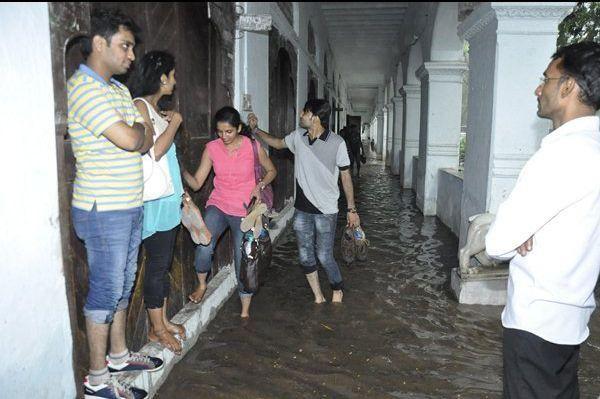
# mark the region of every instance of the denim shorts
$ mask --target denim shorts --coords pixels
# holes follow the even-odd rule
[[[87,211],[72,207],[72,219],[75,231],[78,237],[83,240],[86,248],[89,271],[88,277],[89,287],[83,314],[94,323],[99,324],[110,323],[117,311],[125,310],[128,306],[137,270],[137,260],[141,237],[143,211],[142,207],[125,210],[97,212],[95,204],[91,211]]]

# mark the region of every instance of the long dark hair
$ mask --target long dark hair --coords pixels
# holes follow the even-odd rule
[[[229,106],[225,106],[216,112],[214,117],[215,127],[218,122],[223,122],[227,123],[236,128],[242,126],[241,130],[239,134],[247,137],[254,141],[255,137],[250,130],[249,126],[241,121],[241,117],[238,111],[233,107]]]
[[[133,98],[154,94],[160,90],[160,79],[163,74],[167,76],[175,67],[175,59],[173,55],[165,51],[150,51],[143,56],[136,66],[129,80],[128,86]]]

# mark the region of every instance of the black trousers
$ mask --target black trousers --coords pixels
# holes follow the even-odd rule
[[[514,329],[504,328],[503,333],[503,390],[505,399],[579,399],[578,369],[579,351],[579,345],[559,345],[546,341],[535,335],[525,331]]]
[[[146,250],[147,258],[146,267],[144,275],[144,300],[146,308],[151,309],[161,308],[164,304],[164,299],[168,297],[170,286],[170,279],[168,274],[172,261],[176,236],[179,226],[171,230],[158,232],[146,238],[143,242]]]

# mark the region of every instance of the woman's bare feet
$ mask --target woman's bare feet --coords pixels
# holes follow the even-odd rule
[[[162,330],[158,330],[154,331],[151,327],[148,332],[148,338],[150,341],[159,343],[177,355],[181,355],[182,347],[180,342],[166,329]]]
[[[180,324],[170,323],[172,322],[166,322],[165,324],[166,328],[171,334],[176,335],[183,341],[185,341],[187,337],[186,336],[186,330],[184,326]]]
[[[334,290],[333,292],[332,299],[332,303],[342,303],[343,293],[343,291],[341,290]]]
[[[199,285],[193,293],[188,296],[191,302],[195,303],[196,304],[200,303],[203,298],[207,288],[207,285]]]
[[[326,300],[322,294],[320,297],[315,296],[315,301],[313,301],[317,304],[325,303],[326,301]]]

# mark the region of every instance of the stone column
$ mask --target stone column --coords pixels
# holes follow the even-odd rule
[[[391,155],[391,159],[390,163],[391,167],[391,173],[394,175],[400,175],[400,153],[402,149],[402,138],[403,116],[403,104],[402,97],[393,97],[392,102],[394,106],[393,119],[394,119],[393,128],[393,134]]]
[[[461,215],[460,247],[464,244],[469,217],[475,214],[485,212],[495,213],[499,205],[510,193],[524,164],[539,147],[540,139],[548,133],[552,124],[548,121],[537,117],[537,104],[534,91],[555,50],[559,23],[568,14],[575,3],[483,3],[459,27],[459,35],[469,41],[469,83],[470,87],[468,103],[467,142]]]
[[[386,140],[385,163],[386,166],[390,166],[392,158],[392,148],[394,128],[394,109],[393,104],[390,99],[390,103],[386,104],[387,114],[387,126],[386,124],[387,130]]]
[[[463,75],[467,68],[466,63],[457,61],[427,62],[417,70],[417,75],[421,80],[421,117],[419,141],[419,169],[417,177],[417,205],[425,215],[436,215],[436,208],[438,177],[438,169],[443,168],[458,168],[462,102],[462,89]]]
[[[402,131],[402,142],[400,156],[400,173],[403,188],[411,188],[416,189],[413,185],[413,157],[418,155],[419,141],[421,94],[420,84],[407,84],[402,87],[400,92],[402,99],[403,106]]]
[[[384,141],[384,113],[381,109],[377,114],[377,136],[376,145],[377,159],[381,160],[383,159]]]

